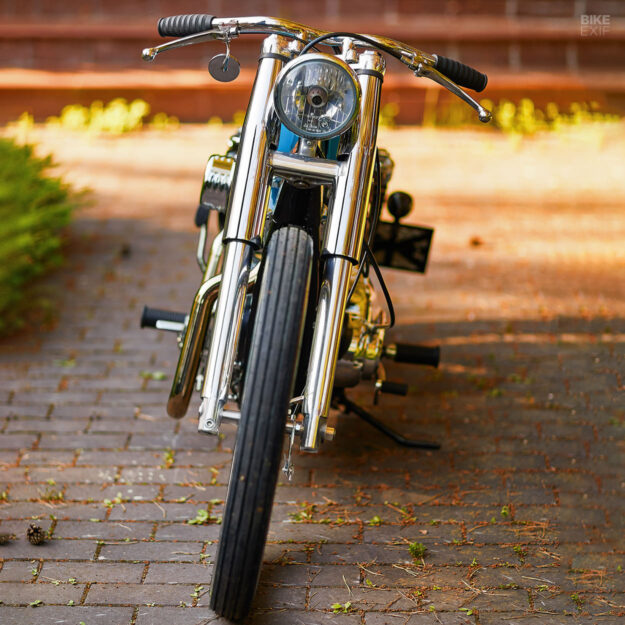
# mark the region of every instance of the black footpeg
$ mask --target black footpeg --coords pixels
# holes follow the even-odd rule
[[[404,383],[388,381],[389,380],[379,380],[376,384],[376,391],[380,393],[398,395],[402,396],[406,396],[408,392],[408,385]]]
[[[378,379],[375,385],[374,396],[373,401],[374,405],[378,404],[380,394],[391,394],[403,396],[406,396],[408,392],[408,385],[404,383]]]
[[[385,350],[385,357],[395,360],[397,362],[422,365],[435,367],[438,367],[440,359],[440,346],[429,347],[429,346],[399,343],[395,345],[389,345]]]
[[[145,306],[141,317],[140,328],[150,327],[158,329],[178,332],[183,331],[187,315],[183,313],[152,308]]]

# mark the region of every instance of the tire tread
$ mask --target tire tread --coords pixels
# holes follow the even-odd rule
[[[289,225],[274,232],[268,245],[241,406],[241,415],[213,583],[211,606],[215,612],[232,620],[240,620],[248,614],[256,588],[277,480],[282,448],[285,420],[295,375],[307,300],[313,254],[312,238],[301,229]]]

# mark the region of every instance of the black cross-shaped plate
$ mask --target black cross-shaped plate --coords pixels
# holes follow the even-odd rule
[[[399,269],[422,273],[425,272],[434,229],[428,227],[405,225],[394,222],[379,221],[376,231],[372,250],[379,265]]]

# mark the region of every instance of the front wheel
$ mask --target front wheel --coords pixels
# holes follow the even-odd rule
[[[210,607],[217,613],[231,620],[241,620],[248,614],[257,587],[280,463],[286,420],[296,373],[308,298],[313,257],[313,243],[311,237],[299,228],[290,226],[277,229],[270,238],[265,257],[241,406],[241,415],[215,567]]]

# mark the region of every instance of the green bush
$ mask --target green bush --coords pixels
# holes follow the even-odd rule
[[[46,172],[52,165],[51,157],[41,158],[34,156],[32,146],[20,146],[5,138],[0,138],[0,334],[5,334],[24,324],[24,316],[32,312],[33,304],[26,295],[26,290],[30,282],[61,263],[61,230],[69,221],[76,202],[68,186],[58,178],[47,176]]]

